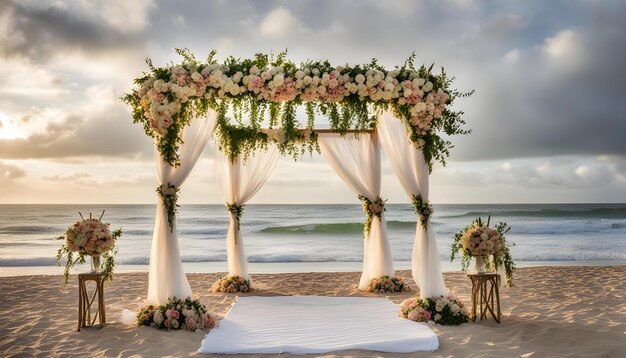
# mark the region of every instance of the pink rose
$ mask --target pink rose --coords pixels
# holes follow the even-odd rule
[[[178,311],[174,309],[170,311],[170,317],[173,319],[178,319],[180,315],[179,311]]]
[[[431,315],[430,311],[425,311],[423,314],[424,319],[427,321],[431,319]]]

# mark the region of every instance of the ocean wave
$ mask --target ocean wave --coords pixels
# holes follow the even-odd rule
[[[357,222],[359,223],[352,223],[310,224],[287,226],[273,226],[265,228],[257,232],[268,234],[353,234],[359,234],[363,232],[363,223]],[[390,229],[414,229],[417,223],[413,221],[388,221],[386,226]]]
[[[0,228],[0,234],[7,234],[18,235],[23,234],[44,233],[48,233],[60,230],[58,227],[45,226],[33,225],[26,225],[24,226],[11,226]]]
[[[58,264],[55,258],[47,257],[36,257],[32,258],[18,258],[0,259],[0,267],[11,267],[34,266],[57,266]]]
[[[520,217],[543,218],[565,218],[614,219],[621,219],[626,218],[626,207],[618,208],[599,208],[577,209],[557,209],[547,208],[536,210],[520,210],[480,211],[471,211],[460,214],[443,215],[442,218],[455,218],[468,217],[475,218],[480,216],[484,218],[490,215],[497,218],[506,217]]]

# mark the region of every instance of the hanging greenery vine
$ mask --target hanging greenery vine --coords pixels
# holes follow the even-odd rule
[[[168,218],[168,224],[170,228],[170,232],[173,232],[173,228],[175,224],[177,209],[180,206],[177,204],[178,198],[178,193],[180,189],[173,185],[169,183],[158,186],[156,190],[166,209]]]
[[[255,149],[265,147],[269,140],[277,143],[281,153],[296,157],[318,149],[313,131],[316,115],[327,116],[331,129],[343,133],[349,130],[366,130],[375,128],[378,114],[389,109],[406,124],[412,142],[421,150],[431,171],[434,160],[444,163],[453,144],[442,136],[468,134],[469,130],[463,129],[462,112],[451,109],[455,99],[472,95],[452,89],[453,78],[449,78],[442,67],[440,74],[432,73],[432,67],[414,66],[415,54],[409,57],[402,66],[387,70],[374,59],[369,64],[333,67],[328,61],[307,61],[298,65],[288,60],[286,50],[275,57],[257,53],[252,59],[237,59],[229,56],[222,64],[215,60],[216,51],[212,51],[205,62],[200,62],[187,50],[177,50],[184,60],[179,64],[172,63],[166,67],[156,67],[147,59],[150,72],[134,80],[136,87],[122,99],[132,107],[133,121],[142,124],[146,134],[154,139],[165,162],[175,167],[181,165],[178,150],[182,140],[183,129],[195,117],[206,115],[210,108],[218,112],[217,138],[220,148],[226,152],[232,160],[240,155],[246,157]],[[297,119],[297,109],[304,105],[307,123],[303,128]],[[261,123],[268,123],[269,133],[261,132]],[[311,132],[301,131],[305,128]]]

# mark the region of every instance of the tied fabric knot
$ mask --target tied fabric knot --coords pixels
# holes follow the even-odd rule
[[[429,201],[424,201],[419,193],[418,195],[412,195],[413,199],[412,203],[415,211],[418,215],[421,220],[422,225],[425,230],[427,229],[427,225],[431,215],[434,211],[432,206]]]
[[[181,189],[170,183],[162,184],[157,187],[156,191],[158,195],[162,201],[166,209],[168,218],[168,224],[170,228],[170,231],[172,234],[178,207],[180,206],[177,204],[178,198],[178,193]]]
[[[373,218],[376,217],[381,218],[384,211],[386,211],[385,204],[386,200],[384,200],[380,197],[377,197],[376,201],[372,201],[364,195],[358,195],[358,199],[362,201],[363,212],[368,216],[364,225],[364,233],[366,238],[369,234]]]
[[[240,225],[241,217],[242,217],[245,205],[239,205],[235,203],[227,203],[226,205],[227,209],[233,216],[236,220],[236,225],[237,231],[240,231]],[[236,234],[235,237],[235,244],[237,244],[237,238],[238,234]]]

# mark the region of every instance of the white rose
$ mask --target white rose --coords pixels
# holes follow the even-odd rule
[[[299,80],[304,78],[305,74],[305,72],[301,70],[298,70],[295,75],[296,79],[300,79]]]
[[[430,82],[426,82],[422,88],[422,89],[424,92],[428,92],[432,90],[433,88],[433,84],[429,81]]]
[[[362,74],[357,74],[357,76],[355,78],[356,83],[360,85],[361,84],[363,84],[365,80],[365,76]]]
[[[412,95],[412,90],[410,89],[405,89],[403,95],[403,96],[408,98],[409,97]]]
[[[196,72],[194,72],[191,76],[192,79],[197,82],[203,79],[202,75],[200,73]]]
[[[308,75],[304,77],[303,80],[304,85],[307,86],[311,84],[313,80],[313,79],[309,76]]]
[[[276,74],[273,80],[276,87],[281,86],[284,82],[284,75],[282,74]]]
[[[486,240],[490,237],[489,236],[487,232],[484,232],[480,235],[481,239]]]
[[[161,91],[162,88],[164,84],[164,81],[159,79],[159,80],[154,81],[154,82],[153,86],[155,90],[160,91]]]

